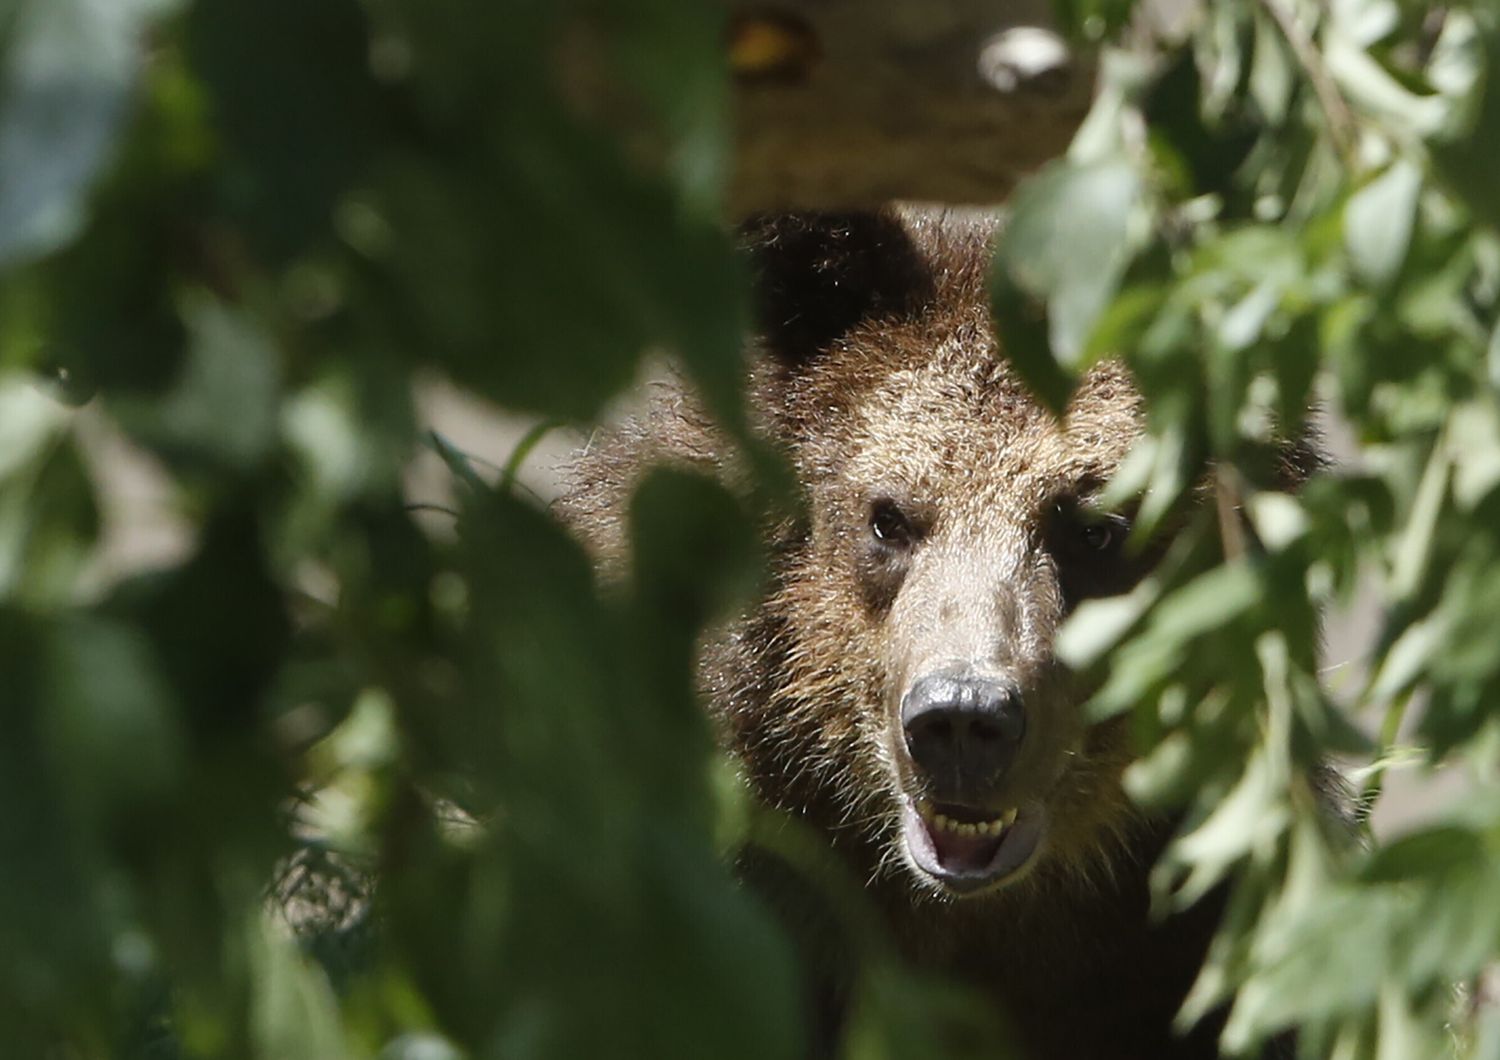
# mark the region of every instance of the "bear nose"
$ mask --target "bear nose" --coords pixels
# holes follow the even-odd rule
[[[1009,767],[1025,732],[1025,718],[1019,689],[1011,681],[950,671],[931,674],[917,680],[902,701],[901,717],[906,745],[917,768],[927,775],[936,797],[962,801],[981,797]]]

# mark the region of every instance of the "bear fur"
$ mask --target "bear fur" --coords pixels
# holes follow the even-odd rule
[[[1171,834],[1172,822],[1144,816],[1124,795],[1120,776],[1132,757],[1124,719],[1089,728],[1080,714],[1081,693],[1052,656],[1054,633],[1080,599],[1126,591],[1145,571],[1118,547],[1123,527],[1101,520],[1093,501],[1144,427],[1140,399],[1123,367],[1105,363],[1088,372],[1061,423],[1035,403],[1001,354],[989,314],[986,284],[996,221],[973,213],[904,209],[873,213],[790,215],[753,221],[745,233],[757,274],[759,333],[747,386],[753,422],[785,451],[804,495],[805,517],[769,524],[770,582],[757,606],[705,645],[700,678],[706,702],[757,797],[810,823],[862,881],[912,964],[949,975],[992,996],[1032,1060],[1184,1060],[1217,1056],[1214,1019],[1179,1037],[1171,1026],[1217,925],[1222,895],[1160,923],[1148,918],[1148,872]],[[1024,706],[1025,734],[1001,780],[973,800],[992,809],[1023,807],[1011,830],[1038,832],[1025,863],[994,881],[961,874],[948,881],[925,870],[911,833],[932,827],[911,816],[927,782],[914,772],[901,730],[902,700],[923,672],[947,657],[979,659],[1003,674]],[[733,479],[735,460],[682,386],[667,383],[648,414],[597,440],[580,460],[561,512],[606,558],[618,551],[629,490],[647,465],[662,460],[705,467]],[[845,978],[834,969],[820,982],[820,1050],[833,1050]],[[771,860],[750,855],[744,872],[783,907],[797,904]],[[969,848],[989,856],[981,836]]]

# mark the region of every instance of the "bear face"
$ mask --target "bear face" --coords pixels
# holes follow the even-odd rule
[[[807,523],[782,543],[776,585],[757,630],[737,632],[719,658],[709,700],[723,707],[763,795],[852,837],[879,873],[900,868],[921,893],[965,897],[994,893],[1047,865],[1087,875],[1135,817],[1118,784],[1129,755],[1120,725],[1091,730],[1083,723],[1080,692],[1052,656],[1056,629],[1079,599],[1125,591],[1144,571],[1123,549],[1128,519],[1098,507],[1097,497],[1143,428],[1139,399],[1121,367],[1101,364],[1086,377],[1062,423],[1034,403],[1004,360],[990,325],[984,279],[994,227],[990,220],[909,211],[877,218],[779,219],[761,230],[761,311],[767,343],[754,392],[769,431],[785,444],[805,493]]]

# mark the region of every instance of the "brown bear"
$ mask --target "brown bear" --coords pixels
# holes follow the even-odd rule
[[[1085,725],[1077,686],[1052,655],[1056,630],[1080,599],[1126,591],[1144,572],[1123,547],[1127,518],[1098,508],[1096,498],[1144,426],[1140,400],[1123,367],[1105,363],[1088,372],[1061,424],[1032,400],[998,347],[985,290],[996,222],[978,214],[904,209],[874,213],[794,215],[751,222],[746,239],[756,267],[760,333],[747,392],[757,426],[784,448],[804,493],[805,517],[773,526],[771,584],[755,609],[705,646],[700,683],[725,738],[758,797],[811,823],[867,885],[908,959],[992,993],[1032,1060],[1214,1058],[1218,1028],[1210,1020],[1179,1038],[1171,1022],[1201,963],[1220,911],[1217,899],[1159,924],[1148,917],[1147,875],[1172,827],[1135,810],[1120,786],[1131,753],[1124,724]],[[726,470],[724,444],[682,389],[670,385],[649,414],[591,447],[562,506],[565,516],[606,553],[620,538],[624,498],[643,465],[663,459]],[[837,1011],[840,978],[834,973],[822,991],[827,1015]],[[837,1038],[837,1016],[822,1021],[823,1050]]]

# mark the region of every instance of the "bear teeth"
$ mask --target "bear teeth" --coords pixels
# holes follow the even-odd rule
[[[963,837],[972,838],[981,836],[997,837],[1017,819],[1018,811],[1014,808],[1007,810],[999,817],[987,821],[977,822],[962,822],[941,813],[933,813],[928,805],[924,803],[921,808],[926,819],[937,830],[951,832]]]

